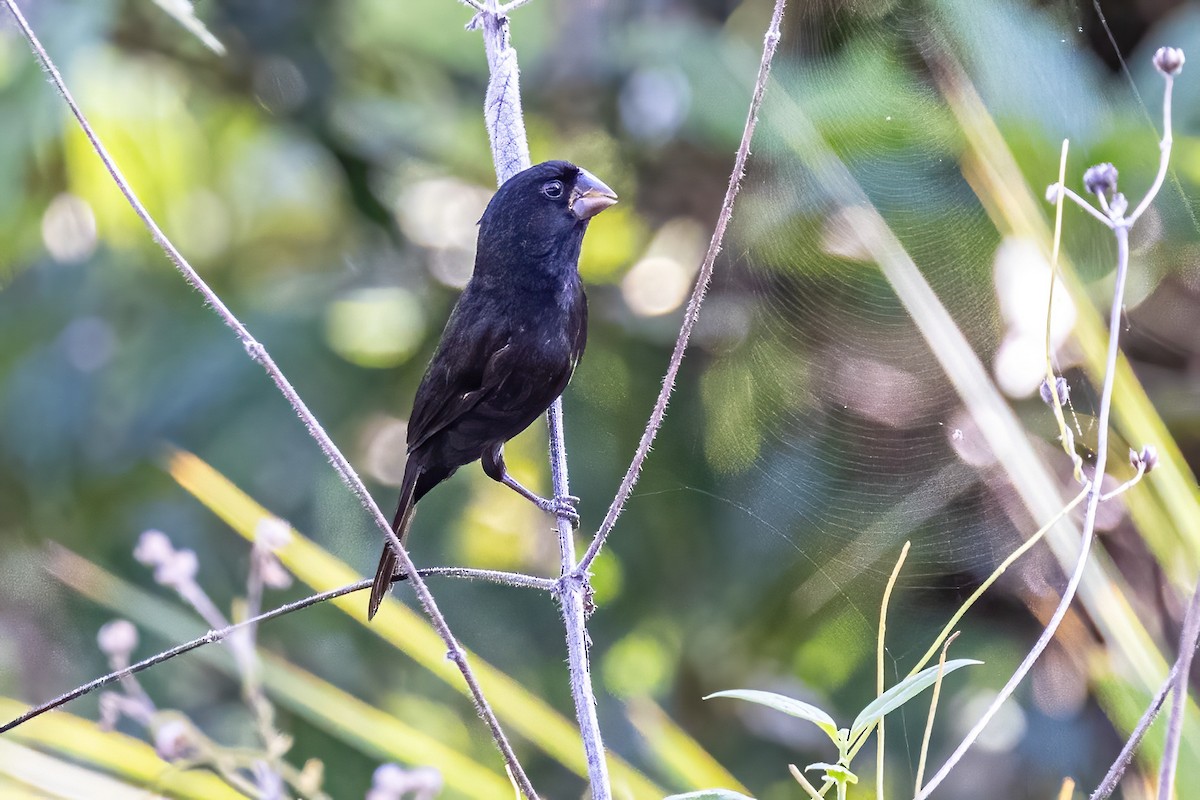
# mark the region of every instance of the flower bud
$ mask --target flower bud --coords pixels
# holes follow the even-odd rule
[[[274,552],[289,544],[292,538],[292,531],[290,525],[285,521],[277,517],[272,516],[263,518],[255,527],[255,544],[260,545],[268,551]]]
[[[1062,193],[1062,188],[1061,184],[1056,182],[1048,186],[1045,193],[1046,202],[1053,204],[1057,203]]]
[[[169,762],[177,761],[187,757],[194,749],[192,732],[187,722],[180,719],[171,719],[158,726],[153,735],[155,750],[162,759]]]
[[[1175,76],[1179,74],[1185,62],[1185,56],[1181,49],[1173,47],[1161,47],[1155,53],[1152,60],[1155,67],[1160,73],[1169,76]]]
[[[138,635],[136,627],[129,621],[122,619],[117,619],[107,623],[100,628],[97,637],[98,646],[103,654],[109,658],[127,662],[138,643]]]
[[[1083,180],[1086,191],[1092,194],[1107,194],[1115,191],[1117,186],[1118,172],[1114,165],[1106,162],[1092,166],[1085,171]]]
[[[1064,406],[1069,402],[1070,394],[1070,386],[1066,379],[1059,375],[1055,380],[1053,394],[1049,381],[1045,379],[1042,382],[1040,388],[1040,394],[1042,401],[1049,406],[1054,406],[1054,394],[1058,395],[1058,404]]]
[[[147,566],[157,566],[170,557],[174,552],[173,546],[166,534],[157,530],[147,530],[141,534],[133,554],[136,560]]]
[[[176,589],[185,584],[193,581],[198,571],[198,559],[194,551],[187,549],[174,552],[171,557],[160,563],[154,574],[155,581],[161,585]]]
[[[1130,463],[1135,469],[1141,467],[1143,474],[1148,473],[1156,467],[1158,463],[1158,456],[1157,449],[1152,445],[1146,444],[1140,453],[1130,449]]]

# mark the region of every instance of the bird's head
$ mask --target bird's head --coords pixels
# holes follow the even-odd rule
[[[525,260],[551,258],[559,261],[566,258],[574,268],[583,235],[591,218],[617,202],[617,196],[608,186],[584,169],[565,161],[548,161],[529,168],[515,175],[503,184],[490,201],[480,221],[479,252],[501,257]],[[481,265],[477,256],[477,271]]]

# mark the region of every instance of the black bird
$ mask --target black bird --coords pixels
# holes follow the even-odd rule
[[[460,467],[480,458],[486,475],[510,487],[548,512],[575,514],[573,509],[532,493],[508,474],[502,456],[503,444],[531,425],[562,394],[585,348],[588,309],[577,263],[589,219],[618,201],[612,190],[585,170],[565,161],[549,161],[522,171],[504,183],[490,201],[480,221],[474,272],[449,318],[436,351],[417,390],[407,432],[408,455],[393,529],[402,542],[408,532],[415,504],[435,486],[449,477]],[[394,577],[397,557],[386,543],[371,592],[368,619],[374,616]]]

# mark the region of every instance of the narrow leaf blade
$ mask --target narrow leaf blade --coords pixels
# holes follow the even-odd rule
[[[835,742],[837,741],[837,725],[831,716],[816,706],[776,693],[756,690],[727,690],[708,695],[704,699],[723,697],[739,699],[765,706],[795,717],[813,722]]]
[[[855,741],[866,728],[935,683],[939,668],[936,664],[902,681],[885,692],[864,708],[853,723],[850,734],[850,742]],[[942,674],[947,675],[965,666],[982,664],[983,662],[971,659],[954,659],[945,663]]]

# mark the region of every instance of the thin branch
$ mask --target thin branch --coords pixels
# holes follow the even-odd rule
[[[765,92],[771,65],[780,36],[780,26],[786,0],[776,0],[770,23],[764,38],[764,44],[757,77],[733,168],[714,231],[686,309],[683,322],[663,380],[663,384],[633,458],[601,525],[576,570],[585,574],[600,551],[629,498],[665,416],[666,408],[674,388],[684,353],[688,345],[712,276],[716,258],[721,249],[750,153],[750,146]]]
[[[1063,196],[1071,200],[1101,223],[1110,229],[1114,228],[1114,222],[1104,213],[1091,204],[1088,200],[1060,182],[1050,188],[1057,189],[1062,192]]]
[[[1133,758],[1137,748],[1160,712],[1167,696],[1173,687],[1179,668],[1178,659],[1173,665],[1167,677],[1136,726],[1099,786],[1090,796],[1089,800],[1106,800],[1115,790]]]
[[[1135,475],[1117,487],[1101,496],[1101,502],[1105,502],[1127,491],[1141,481],[1145,474],[1146,469],[1145,464],[1139,462]]]
[[[555,590],[556,580],[514,572],[468,568],[454,566],[452,567],[427,567],[416,570],[421,577],[433,576],[459,578],[469,580],[487,582],[518,588],[524,588],[550,592]],[[407,574],[401,573],[393,578],[393,583],[407,580]]]
[[[296,611],[370,587],[372,581],[365,580],[357,583],[305,598],[223,628],[210,630],[202,636],[80,686],[48,702],[35,707],[0,727],[0,735],[36,717],[105,686],[159,664],[177,656],[205,645],[221,641],[241,630]]]
[[[1158,796],[1159,800],[1168,800],[1172,797],[1184,719],[1189,693],[1189,683],[1192,659],[1200,637],[1200,583],[1194,591],[1185,616],[1181,632],[1179,653],[1173,689],[1174,693],[1164,749],[1163,759],[1160,768]]]
[[[372,580],[364,580],[356,583],[310,596],[245,619],[237,623],[214,629],[196,639],[159,653],[133,665],[116,670],[109,674],[78,687],[44,704],[35,707],[0,727],[0,735],[29,720],[112,683],[205,645],[219,642],[244,629],[257,627],[261,623],[349,594],[370,588]],[[554,589],[556,581],[515,573],[454,567],[431,567],[419,569],[417,573],[423,577],[449,577],[485,581],[514,587],[550,591]],[[405,580],[407,576],[398,576],[395,581]]]
[[[955,632],[943,645],[939,659],[935,682],[933,688],[930,707],[920,749],[918,765],[915,781],[915,792],[920,792],[922,785],[935,716],[939,700],[949,646],[950,646],[960,633]]]
[[[1164,74],[1165,83],[1163,105],[1163,136],[1160,142],[1160,164],[1155,180],[1145,196],[1135,209],[1127,218],[1127,224],[1132,225],[1146,211],[1162,187],[1167,173],[1172,147],[1173,140],[1171,114],[1173,84],[1175,79],[1169,74]]]
[[[818,791],[804,775],[802,771],[794,764],[789,764],[789,771],[796,781],[801,785],[812,800],[820,800],[823,794]]]
[[[241,322],[199,275],[167,237],[141,202],[73,98],[56,66],[25,18],[14,0],[3,0],[39,61],[118,187],[159,246],[188,283],[197,290],[237,336],[249,356],[263,367],[346,485],[373,519],[397,555],[399,565],[404,572],[412,575],[417,569],[385,517],[359,477],[262,344],[256,341]],[[419,573],[412,580],[413,589],[430,620],[449,650],[449,656],[458,666],[471,693],[478,713],[488,727],[498,748],[531,798],[532,790],[493,711],[488,704],[462,650]]]
[[[891,595],[911,546],[911,541],[905,541],[900,554],[888,580],[882,597],[877,638],[877,696],[882,696],[884,692],[885,678],[884,671],[887,615]],[[876,777],[876,800],[883,800],[884,796],[885,732],[884,717],[878,719],[878,735]]]

